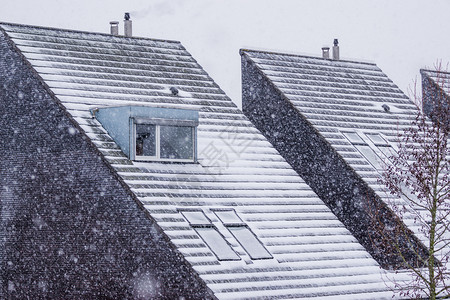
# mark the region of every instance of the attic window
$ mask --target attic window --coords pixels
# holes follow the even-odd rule
[[[382,165],[379,157],[373,149],[355,132],[344,132],[342,133],[353,145],[370,163],[370,164],[378,170],[383,170],[383,165]]]
[[[240,260],[240,258],[230,245],[220,233],[217,229],[202,211],[181,211],[182,214],[206,244],[216,256],[220,260]]]
[[[372,142],[377,148],[379,151],[383,153],[386,158],[391,159],[389,158],[395,154],[395,152],[392,146],[379,134],[371,134],[367,133],[366,135]]]
[[[248,254],[251,259],[268,259],[272,258],[271,254],[268,251],[258,239],[254,233],[250,229],[239,217],[234,210],[216,210],[214,212],[240,244]]]
[[[191,122],[186,120],[143,119],[138,118],[134,120],[134,128],[135,160],[148,160],[169,161],[192,162],[195,160],[195,122]]]
[[[96,108],[91,110],[92,115],[101,123],[103,127],[114,140],[114,141],[131,160],[152,161],[187,162],[196,162],[196,129],[198,125],[199,115],[198,111],[193,110],[126,105],[126,106]]]

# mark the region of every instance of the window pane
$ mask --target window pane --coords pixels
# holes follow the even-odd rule
[[[379,157],[378,156],[368,145],[355,145],[356,148],[362,153],[364,157],[366,157],[373,166],[378,169],[383,169],[382,164]]]
[[[248,227],[244,226],[235,227],[231,226],[227,227],[234,236],[239,242],[252,259],[256,259],[273,258],[270,254],[263,246],[253,233],[252,233]]]
[[[179,159],[193,159],[193,128],[184,126],[160,126],[160,158]]]
[[[148,124],[136,124],[136,151],[135,156],[156,156],[156,126]]]
[[[395,151],[392,147],[388,146],[379,146],[378,148],[386,157],[390,159],[390,157],[394,156],[396,152]]]
[[[204,227],[202,228],[194,228],[197,232],[209,247],[215,254],[220,260],[240,260],[239,256],[238,256],[220,233],[213,227]]]
[[[378,134],[366,134],[374,144],[381,145],[388,145],[386,141]]]
[[[234,210],[229,210],[227,211],[215,211],[215,213],[220,219],[223,223],[242,223],[242,221],[237,215]]]
[[[343,133],[351,143],[365,143],[361,138],[356,132],[345,132]]]
[[[202,211],[183,211],[182,213],[185,218],[187,219],[190,224],[195,225],[207,225],[211,224],[210,220],[206,217]]]

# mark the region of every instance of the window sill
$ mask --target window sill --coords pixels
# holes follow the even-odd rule
[[[192,159],[160,159],[149,157],[143,157],[141,158],[136,158],[132,161],[141,162],[152,162],[171,163],[183,163],[198,164],[198,161],[196,161]]]

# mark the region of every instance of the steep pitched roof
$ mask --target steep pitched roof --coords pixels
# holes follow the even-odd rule
[[[352,132],[357,133],[361,143],[370,146],[381,158],[388,159],[383,153],[383,149],[378,145],[381,140],[396,150],[398,134],[410,126],[412,120],[416,117],[417,109],[413,102],[373,63],[339,60],[333,60],[314,57],[248,50],[241,50],[241,55],[253,64],[293,106],[301,116],[305,118],[345,161],[376,194],[388,204],[401,199],[393,200],[378,181],[380,168],[357,149],[350,139],[345,133]],[[405,214],[403,220],[407,225],[423,242],[427,241],[418,229],[411,214]],[[374,135],[381,137],[380,141],[373,140]]]
[[[54,97],[69,113],[114,169],[126,183],[142,205],[207,284],[218,299],[262,297],[285,298],[305,298],[309,297],[359,299],[387,298],[391,295],[381,279],[379,266],[310,188],[292,169],[198,64],[179,42],[137,38],[128,38],[92,33],[0,23],[0,27],[39,75]],[[193,109],[199,111],[198,141],[198,163],[172,164],[153,162],[137,162],[129,160],[99,122],[93,118],[90,110],[95,107],[133,105],[168,108]],[[237,261],[219,261],[180,213],[181,208],[200,208],[232,246],[241,259]],[[252,260],[241,246],[210,209],[233,208],[269,251],[274,258],[263,260]],[[404,98],[399,96],[400,106],[409,107]],[[180,91],[177,96],[170,92],[172,85]],[[313,110],[326,108],[317,103]],[[380,80],[389,87],[382,88],[390,90],[391,83]],[[379,78],[368,70],[371,79]],[[360,170],[363,174],[368,167],[364,166]],[[356,157],[360,164],[364,165],[363,161]],[[330,137],[337,139],[331,131]]]
[[[441,87],[443,91],[447,93],[450,89],[450,72],[442,71],[444,70],[439,70],[421,69],[420,72],[423,77],[430,80]]]

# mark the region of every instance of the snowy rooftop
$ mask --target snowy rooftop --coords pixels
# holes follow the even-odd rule
[[[409,126],[416,116],[417,110],[415,105],[375,64],[352,61],[346,61],[296,55],[249,50],[241,50],[241,54],[250,60],[273,84],[318,131],[325,139],[381,198],[388,203],[400,203],[402,199],[394,199],[377,180],[383,170],[383,161],[388,161],[388,157],[398,149],[397,141],[399,133]],[[419,227],[414,223],[413,214],[406,213],[404,217],[404,221],[426,245],[428,241],[419,231]],[[430,71],[425,71],[430,77],[435,78],[435,73]],[[447,76],[447,85],[450,81],[450,75]]]
[[[421,74],[432,80],[442,88],[444,92],[448,93],[450,90],[450,72],[443,71],[437,70],[421,69]]]
[[[83,32],[0,23],[0,29],[4,30],[45,83],[132,191],[176,247],[199,274],[218,299],[229,299],[263,297],[278,298],[362,299],[388,299],[392,296],[381,279],[379,266],[325,205],[205,72],[179,42],[123,37]],[[338,131],[351,128],[360,132],[380,132],[392,143],[394,138],[389,129],[398,124],[407,125],[414,107],[406,97],[375,65],[346,62],[334,62],[318,59],[248,51],[249,55],[293,102],[311,121],[373,188],[379,190],[373,168],[345,139]],[[198,141],[198,163],[137,162],[129,160],[99,122],[93,118],[90,109],[101,107],[135,105],[168,108],[194,109],[199,111]],[[200,209],[229,243],[240,259],[231,261],[219,260],[181,213],[179,209]],[[217,216],[213,209],[232,208],[254,233],[271,255],[269,259],[252,259]],[[391,106],[390,114],[383,111],[382,104]],[[169,87],[176,87],[180,93],[173,96]]]

